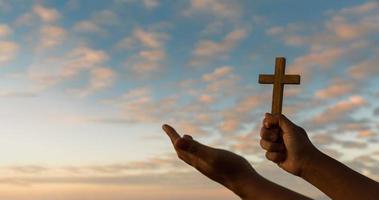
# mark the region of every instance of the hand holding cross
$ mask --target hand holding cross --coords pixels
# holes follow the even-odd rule
[[[300,75],[285,75],[285,67],[286,61],[284,57],[278,57],[276,58],[275,69],[275,73],[274,75],[262,74],[259,75],[259,83],[262,84],[273,84],[273,92],[272,109],[271,113],[274,114],[280,114],[282,113],[282,109],[283,95],[284,84],[300,84]]]

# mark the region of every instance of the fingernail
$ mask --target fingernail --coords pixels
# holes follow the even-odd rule
[[[172,131],[173,128],[169,125],[168,124],[164,124],[163,123],[162,128],[165,132],[169,132]]]

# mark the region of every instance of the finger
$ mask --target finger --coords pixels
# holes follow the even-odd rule
[[[260,140],[260,146],[267,151],[272,152],[283,152],[285,151],[285,147],[283,143],[275,143],[265,140]]]
[[[180,138],[174,143],[175,147],[192,155],[199,158],[206,159],[210,158],[210,155],[213,149],[214,148],[209,147],[198,142],[192,139],[184,138]]]
[[[276,163],[280,163],[284,161],[286,157],[287,156],[283,153],[279,152],[266,152],[266,158],[271,161]]]
[[[179,134],[177,133],[175,129],[170,126],[166,124],[165,123],[162,127],[162,128],[166,133],[169,137],[173,145],[175,145],[175,142],[179,139],[181,138]]]
[[[280,126],[282,130],[290,130],[292,128],[297,126],[284,115],[280,114],[282,115],[275,116],[279,119],[279,126]]]
[[[292,130],[290,129],[297,126],[285,116],[281,114],[277,115],[273,115],[269,113],[266,113],[265,116],[265,120],[264,118],[263,123],[264,127],[268,128],[272,128],[279,127],[284,131]]]
[[[267,113],[266,112],[265,117],[263,121],[263,126],[268,129],[273,128],[279,127],[279,118],[269,113]]]
[[[272,129],[268,129],[264,127],[262,127],[261,130],[260,134],[261,138],[269,141],[274,142],[278,141],[278,140],[280,136],[280,130],[278,128]]]
[[[183,135],[183,138],[186,139],[193,140],[192,136],[188,135]]]

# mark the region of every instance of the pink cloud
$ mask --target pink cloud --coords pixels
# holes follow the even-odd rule
[[[242,11],[242,10],[239,4],[233,1],[227,0],[191,0],[190,3],[190,8],[188,8],[182,13],[187,16],[191,16],[195,14],[195,13],[199,13],[208,14],[223,18],[229,19],[233,19],[237,18],[241,15]]]
[[[341,118],[344,118],[344,115],[351,113],[355,110],[359,109],[367,104],[367,102],[363,97],[359,96],[351,96],[349,99],[338,102],[335,104],[329,107],[321,113],[311,119],[311,122],[318,125],[323,124],[333,123],[337,120]]]
[[[226,35],[221,41],[205,40],[201,40],[197,43],[195,48],[193,52],[194,57],[192,59],[190,64],[196,66],[215,59],[221,57],[221,58],[227,56],[228,53],[242,40],[247,37],[248,31],[245,29],[239,28]]]
[[[354,91],[356,86],[353,81],[349,80],[351,81],[345,80],[336,79],[332,81],[331,82],[326,88],[324,88],[319,90],[315,92],[315,94],[316,98],[323,99],[329,99],[342,96],[353,92]]]
[[[349,75],[355,79],[360,79],[362,80],[370,76],[371,76],[375,75],[379,73],[379,69],[378,65],[379,61],[379,57],[377,56],[373,56],[375,57],[365,60],[364,60],[350,67],[348,70]]]
[[[55,9],[45,7],[41,5],[37,5],[33,7],[33,11],[42,21],[47,22],[53,22],[59,19],[60,17],[60,13]]]

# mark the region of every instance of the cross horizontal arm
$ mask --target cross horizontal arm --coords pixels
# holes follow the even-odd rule
[[[300,75],[285,75],[284,77],[283,84],[300,84]],[[266,74],[263,74],[259,75],[259,83],[262,84],[273,84],[274,82],[274,75]]]
[[[274,82],[274,75],[262,74],[260,74],[259,77],[259,83],[262,84],[273,84]]]
[[[300,84],[300,75],[285,75],[283,83],[286,84]]]

